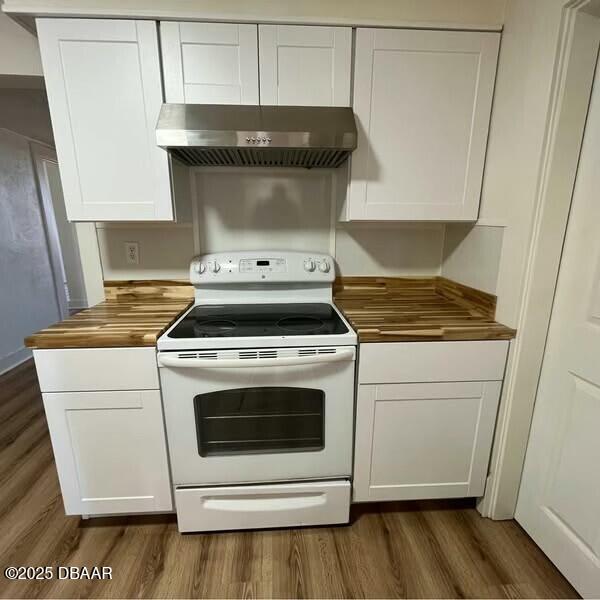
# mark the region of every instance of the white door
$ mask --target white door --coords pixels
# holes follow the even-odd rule
[[[598,165],[600,154],[600,75],[597,71],[577,177],[536,403],[532,427],[516,513],[517,520],[584,597],[600,597],[600,263],[600,172]]]
[[[156,23],[151,21],[67,19],[37,19],[37,28],[68,219],[74,221],[153,220],[173,220],[167,152],[156,146],[155,126],[163,99]]]
[[[227,104],[259,104],[258,69],[257,26],[250,24],[239,24],[174,22],[161,22],[160,26],[166,101],[174,103]]]
[[[350,106],[351,61],[352,57],[352,29],[347,27],[259,25],[260,89],[261,105],[330,106]]]
[[[356,34],[354,89],[354,109],[358,119],[358,147],[351,159],[351,182],[345,218],[349,220],[477,220],[500,35],[496,33],[376,29],[359,29]]]
[[[156,390],[136,391],[44,393],[43,400],[54,452],[66,514],[106,514],[167,511],[173,509],[160,392]]]
[[[59,222],[60,212],[58,216],[53,196],[56,191],[56,184],[60,185],[56,153],[53,149],[37,143],[30,143],[33,163],[36,175],[37,183],[48,246],[48,255],[51,263],[56,297],[60,310],[60,319],[66,319],[69,315],[69,303],[70,297],[64,259],[64,252],[69,250],[69,240],[63,240],[60,235]],[[62,211],[64,215],[64,202],[60,193],[56,205],[62,204]],[[65,221],[65,225],[70,228],[74,228],[73,224]]]

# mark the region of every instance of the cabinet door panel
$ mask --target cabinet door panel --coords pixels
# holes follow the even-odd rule
[[[173,510],[160,392],[150,391],[44,393],[43,399],[62,491],[66,514],[104,514],[167,511]]]
[[[352,29],[347,27],[291,26],[267,25],[259,25],[260,78],[261,103],[267,105],[336,106],[350,106],[351,57],[352,45]]]
[[[451,382],[447,383],[417,383],[374,385],[360,385],[358,394],[354,482],[354,501],[371,501],[479,496],[483,495],[501,382]]]
[[[37,19],[37,28],[68,219],[75,221],[151,220],[173,220],[167,153],[156,145],[155,128],[162,101],[162,88],[156,23],[149,21],[66,19]]]
[[[182,103],[231,104],[259,104],[257,29],[256,25],[247,25],[208,23],[161,22],[161,37],[166,98],[167,102]]]
[[[354,108],[359,121],[358,149],[353,153],[348,216],[350,220],[477,220],[500,34],[476,32],[420,31],[373,29],[357,29],[354,89]]]

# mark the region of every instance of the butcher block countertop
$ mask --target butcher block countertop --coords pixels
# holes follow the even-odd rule
[[[118,347],[134,347],[155,346],[157,339],[193,301],[193,288],[188,282],[168,281],[120,281],[116,282],[105,282],[105,301],[97,305],[79,312],[65,320],[26,338],[25,343],[27,347],[42,349]]]
[[[515,331],[494,321],[496,297],[441,277],[411,278],[350,277],[336,279],[334,290],[334,300],[357,332],[361,342],[511,339],[515,335]],[[105,281],[105,301],[30,336],[25,341],[27,347],[40,349],[156,346],[157,338],[192,304],[194,292],[193,287],[186,281],[153,281]]]
[[[490,340],[512,339],[516,331],[494,321],[496,297],[441,277],[411,278],[345,277],[335,281],[334,300],[358,334],[359,342]]]

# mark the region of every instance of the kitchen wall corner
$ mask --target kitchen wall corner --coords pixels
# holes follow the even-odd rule
[[[497,283],[505,228],[501,226],[470,223],[455,223],[446,225],[441,271],[442,275],[463,284],[492,294],[496,294]]]

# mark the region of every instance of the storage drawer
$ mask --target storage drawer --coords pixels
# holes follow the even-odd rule
[[[34,358],[41,392],[109,391],[116,390],[138,390],[159,389],[159,382],[155,347],[149,348],[107,348],[34,350]]]
[[[503,379],[509,341],[491,341],[487,341],[365,343],[360,345],[359,374],[358,380],[360,384],[458,381],[499,381]]]
[[[347,523],[349,519],[350,493],[350,484],[348,480],[335,481],[245,486],[189,488],[178,488],[175,492],[175,497],[179,532],[185,532],[285,527]]]

